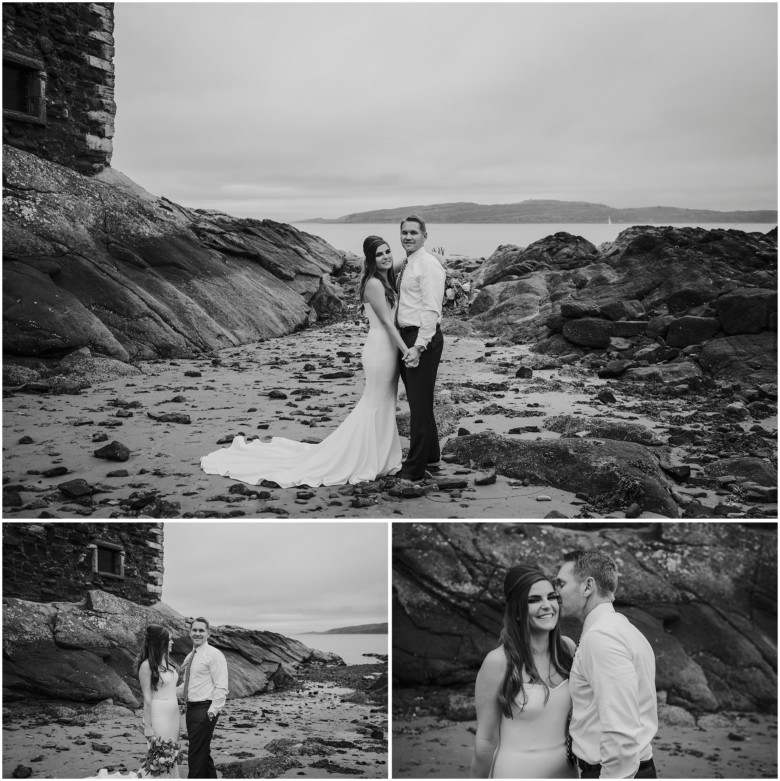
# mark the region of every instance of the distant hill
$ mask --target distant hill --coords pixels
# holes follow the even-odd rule
[[[337,628],[320,632],[310,632],[305,634],[387,634],[388,630],[388,622],[383,623],[379,623]]]
[[[606,223],[610,221],[617,224],[667,223],[773,223],[777,221],[777,210],[735,211],[719,211],[659,206],[621,209],[606,205],[577,201],[537,200],[527,200],[519,203],[486,205],[467,202],[408,206],[350,214],[334,219],[319,218],[302,221],[312,223],[396,223],[409,214],[417,214],[430,223]]]

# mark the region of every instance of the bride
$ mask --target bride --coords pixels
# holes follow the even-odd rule
[[[514,566],[507,572],[504,584],[506,606],[500,646],[487,655],[477,676],[475,694],[477,717],[477,734],[471,772],[472,778],[578,778],[577,770],[567,762],[567,723],[571,705],[568,680],[575,648],[573,641],[560,635],[559,626],[560,599],[550,579],[539,570],[523,566]]]
[[[153,740],[171,741],[175,744],[179,744],[180,728],[180,715],[176,692],[178,671],[169,656],[173,645],[173,640],[169,631],[161,625],[152,624],[147,627],[143,648],[138,660],[137,671],[143,697],[143,716],[144,734],[151,746]],[[161,777],[179,778],[178,765],[174,764],[169,774]],[[142,775],[151,775],[147,772]]]
[[[147,742],[147,754],[143,763],[138,771],[111,773],[102,768],[97,775],[87,778],[142,778],[147,777],[180,778],[178,764],[173,762],[180,751],[180,715],[176,693],[178,670],[170,659],[173,640],[169,631],[160,625],[151,624],[147,627],[142,649],[137,660],[136,669],[143,697],[143,729]],[[170,742],[169,746],[160,746],[165,741]]]
[[[408,350],[394,323],[394,316],[397,305],[396,277],[392,252],[387,242],[379,236],[369,236],[363,241],[364,265],[359,292],[370,326],[362,352],[362,363],[365,374],[365,387],[362,397],[341,425],[320,443],[310,444],[275,436],[268,443],[257,440],[247,442],[243,436],[236,436],[229,447],[220,449],[201,458],[201,467],[208,474],[216,474],[254,485],[265,479],[277,483],[280,487],[338,485],[373,480],[380,476],[394,474],[401,469],[402,455],[396,422],[396,406],[399,371],[398,353],[406,357]]]

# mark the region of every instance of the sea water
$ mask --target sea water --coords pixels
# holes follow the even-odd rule
[[[311,648],[336,653],[348,664],[365,664],[379,662],[376,658],[363,656],[367,653],[388,655],[388,634],[302,634],[290,636]]]
[[[430,248],[444,247],[446,255],[458,255],[475,258],[487,258],[501,245],[508,244],[524,247],[540,239],[561,231],[585,238],[596,246],[615,239],[619,233],[632,226],[625,224],[584,223],[570,224],[544,223],[540,224],[518,223],[453,223],[441,224],[427,223],[428,239],[425,245]],[[403,257],[404,253],[400,244],[399,225],[394,223],[369,223],[361,224],[293,223],[299,230],[321,237],[337,249],[351,252],[362,256],[362,242],[367,235],[378,235],[386,239],[396,257]],[[675,227],[697,227],[707,229],[735,229],[740,231],[765,233],[774,228],[777,224],[751,223],[721,223],[717,224],[689,223],[685,224],[674,224]]]

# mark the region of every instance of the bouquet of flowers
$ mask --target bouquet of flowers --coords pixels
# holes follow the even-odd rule
[[[157,777],[170,774],[175,765],[181,764],[183,760],[180,744],[172,740],[165,740],[159,737],[154,737],[149,740],[149,745],[146,757],[141,768],[144,776]]]
[[[470,283],[462,283],[454,277],[447,275],[445,281],[445,292],[443,304],[444,308],[456,311],[464,309],[468,306],[471,287]]]

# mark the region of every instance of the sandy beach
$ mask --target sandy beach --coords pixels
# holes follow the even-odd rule
[[[700,717],[696,726],[661,725],[653,743],[654,757],[659,778],[777,778],[777,715],[725,713]],[[407,719],[393,718],[393,778],[468,778],[477,722],[456,722],[431,716]]]
[[[380,665],[367,664],[340,668],[338,673],[312,671],[301,677],[301,688],[228,701],[219,721],[212,743],[212,755],[217,766],[249,759],[268,760],[274,774],[254,777],[347,777],[355,775],[370,778],[387,777],[387,708],[368,701],[364,696],[350,696],[356,690],[349,685],[368,674],[377,672]],[[105,703],[93,708],[49,701],[45,704],[6,704],[3,715],[3,777],[64,778],[82,778],[95,775],[102,767],[114,773],[137,770],[145,752],[140,712]],[[307,741],[308,752],[291,757],[297,764],[286,770],[274,763],[274,757],[284,753],[284,745],[275,749],[273,742],[281,739],[296,743]],[[16,770],[21,764],[32,773],[17,775]],[[181,768],[181,775],[186,778],[186,761]],[[337,675],[342,676],[342,685],[333,679]]]
[[[142,375],[96,384],[77,395],[43,396],[16,394],[4,399],[3,436],[4,489],[17,497],[16,506],[5,506],[10,518],[128,517],[152,495],[163,501],[163,517],[237,517],[398,518],[543,518],[553,510],[573,518],[583,503],[574,494],[545,486],[524,484],[499,476],[494,484],[474,485],[475,471],[456,464],[445,464],[442,475],[466,477],[468,488],[454,492],[438,491],[407,500],[376,491],[367,507],[355,506],[353,486],[265,489],[261,499],[242,492],[243,484],[201,472],[199,457],[229,443],[236,434],[324,439],[345,417],[362,394],[363,380],[359,357],[366,329],[362,322],[350,320],[220,352],[217,359],[167,360],[141,364]],[[689,401],[677,399],[654,400],[652,404],[612,383],[618,402],[606,406],[595,397],[604,382],[583,368],[534,369],[531,379],[515,378],[516,368],[540,360],[521,346],[505,345],[474,338],[447,336],[437,387],[441,400],[456,400],[460,426],[472,433],[491,430],[505,435],[511,428],[530,427],[517,438],[558,437],[540,426],[547,415],[601,416],[643,424],[662,435],[668,416],[684,414]],[[56,486],[81,478],[96,491],[92,496],[64,501]],[[115,440],[126,446],[131,454],[126,462],[107,461],[93,456],[96,449]],[[680,488],[681,492],[714,503],[715,492]],[[164,412],[189,416],[190,423],[157,421]],[[401,389],[398,412],[409,410]],[[777,424],[774,417],[763,422],[769,428]],[[620,511],[606,517],[624,517]],[[54,468],[59,474],[43,476]]]

